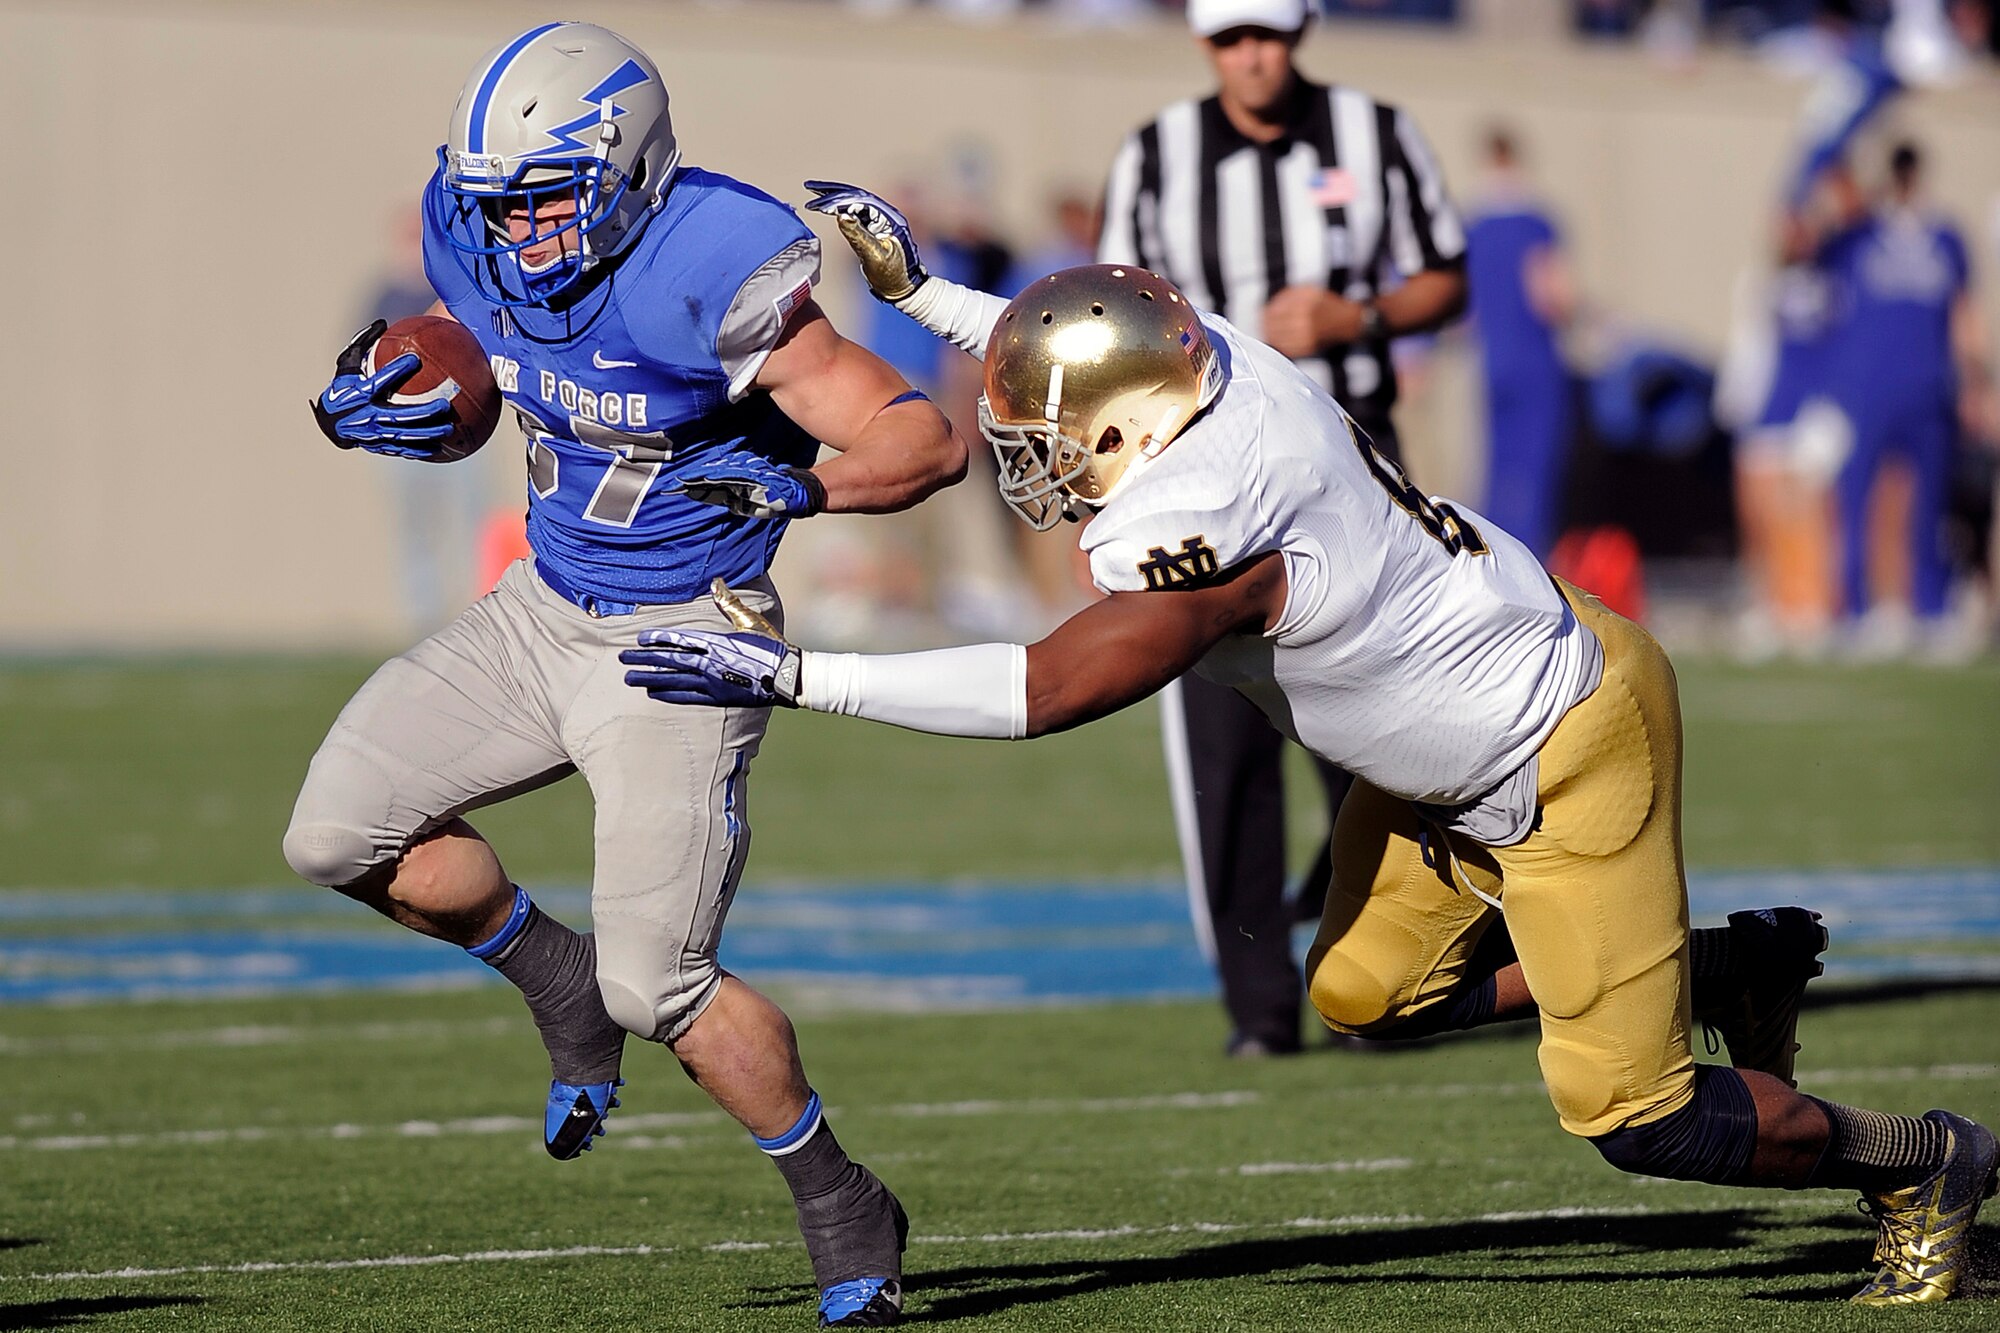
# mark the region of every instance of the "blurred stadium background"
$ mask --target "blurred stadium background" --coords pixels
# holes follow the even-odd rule
[[[476,593],[483,532],[519,506],[514,432],[442,477],[327,448],[305,410],[339,346],[399,272],[409,216],[464,71],[501,36],[548,16],[542,6],[451,0],[0,0],[5,345],[10,473],[0,512],[0,1327],[765,1327],[802,1317],[788,1217],[749,1155],[658,1059],[636,1074],[622,1145],[552,1185],[529,1123],[541,1059],[519,1007],[471,965],[291,881],[277,845],[304,763],[342,700],[374,665]],[[1822,1327],[1864,1241],[1836,1200],[1790,1209],[1667,1185],[1639,1191],[1554,1131],[1522,1039],[1448,1043],[1375,1062],[1330,1052],[1249,1069],[1221,1060],[1223,1021],[1186,916],[1151,709],[1026,747],[979,747],[812,717],[779,717],[757,768],[757,846],[724,955],[791,1003],[857,1154],[890,1162],[924,1204],[914,1258],[936,1319],[1024,1327],[1300,1327],[1333,1300],[1353,1327],[1628,1326],[1654,1304],[1681,1326]],[[1741,662],[1726,438],[1589,481],[1579,502],[1635,511],[1652,623],[1677,651],[1688,721],[1688,842],[1697,917],[1768,900],[1821,906],[1836,930],[1830,998],[1808,1018],[1805,1070],[1864,1084],[1873,1104],[2000,1115],[2000,702],[1974,480],[1958,581],[1972,646],[1943,663]],[[1583,382],[1638,344],[1715,369],[1747,274],[1763,269],[1808,90],[1794,40],[1813,5],[1712,0],[1338,0],[1299,52],[1307,75],[1359,85],[1416,113],[1463,204],[1490,126],[1510,126],[1563,228],[1587,312],[1565,349]],[[1177,10],[1133,0],[600,3],[583,13],[646,46],[665,72],[686,157],[798,201],[805,177],[848,179],[920,198],[942,231],[1032,257],[1059,244],[1060,200],[1095,197],[1118,141],[1167,102],[1212,86]],[[967,492],[944,516],[803,524],[778,569],[802,636],[906,644],[1033,629],[1062,607],[1062,567]],[[1988,325],[2000,326],[2000,75],[1986,53],[1954,83],[1897,101],[1855,150],[1866,167],[1905,137],[1924,145],[1930,196],[1964,231]],[[1412,348],[1400,422],[1418,483],[1445,495],[1475,492],[1485,466],[1475,347],[1457,330]],[[571,782],[481,817],[514,873],[579,922],[589,873],[587,799]],[[825,227],[827,309],[850,331],[875,318],[836,236]],[[1300,865],[1319,832],[1303,798],[1289,832]],[[1706,1246],[1735,1237],[1751,1257],[1718,1267]],[[1939,1324],[1972,1329],[1994,1306],[1974,1301]],[[1101,811],[1086,837],[1061,833],[1073,810]],[[682,1304],[652,1303],[662,1264]]]

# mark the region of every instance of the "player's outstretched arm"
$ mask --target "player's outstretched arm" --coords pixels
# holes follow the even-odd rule
[[[932,275],[925,268],[908,219],[884,198],[859,187],[831,181],[809,180],[804,185],[815,194],[805,207],[833,218],[842,236],[856,256],[872,294],[971,355],[983,358],[993,327],[1008,303],[1003,299]]]
[[[882,359],[840,335],[814,302],[808,301],[796,314],[754,380],[796,424],[840,454],[814,467],[806,484],[823,492],[806,511],[889,513],[907,508],[966,475],[968,447],[947,418]]]
[[[1211,583],[1192,589],[1114,594],[1081,611],[1036,645],[988,644],[890,656],[802,652],[723,590],[716,597],[740,627],[736,633],[677,629],[647,631],[620,658],[630,669],[625,680],[663,702],[745,707],[792,706],[857,716],[932,733],[1013,740],[1065,730],[1110,714],[1150,695],[1187,670],[1227,634],[1259,634],[1280,619],[1287,590],[1282,559],[1273,553],[1250,561]]]

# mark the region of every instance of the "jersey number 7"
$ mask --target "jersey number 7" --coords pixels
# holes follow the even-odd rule
[[[622,431],[571,415],[569,422],[572,438],[584,446],[605,451],[612,456],[607,470],[599,476],[597,486],[581,515],[586,521],[622,528],[631,527],[649,487],[672,454],[672,442],[664,431],[639,434]],[[527,463],[530,482],[539,498],[548,499],[561,485],[559,459],[551,443],[555,436],[547,424],[524,409],[516,408],[520,426],[528,441]]]

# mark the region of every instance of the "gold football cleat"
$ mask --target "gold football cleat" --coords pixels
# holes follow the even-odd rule
[[[1931,1110],[1923,1118],[1946,1125],[1951,1138],[1944,1166],[1933,1177],[1916,1186],[1879,1196],[1863,1196],[1861,1207],[1876,1218],[1880,1228],[1874,1256],[1883,1265],[1877,1275],[1852,1298],[1854,1303],[1873,1306],[1911,1305],[1940,1302],[1952,1295],[1972,1259],[1971,1233],[1981,1202],[1995,1193],[2000,1146],[1991,1132],[1979,1124],[1944,1110]]]

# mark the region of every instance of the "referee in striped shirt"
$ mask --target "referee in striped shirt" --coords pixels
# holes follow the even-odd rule
[[[1390,411],[1397,395],[1389,339],[1440,327],[1465,306],[1464,234],[1432,152],[1410,117],[1356,89],[1311,83],[1291,59],[1310,20],[1307,0],[1188,0],[1189,24],[1217,74],[1215,95],[1176,102],[1126,140],[1110,170],[1099,262],[1138,264],[1172,279],[1196,305],[1213,310],[1289,357],[1338,399],[1381,453],[1401,461]],[[1239,1057],[1297,1052],[1303,983],[1289,947],[1293,910],[1284,902],[1282,739],[1257,710],[1234,692],[1190,674],[1163,693],[1168,773],[1197,932],[1217,967],[1233,1028],[1228,1050]],[[1321,764],[1331,820],[1350,781],[1346,772]],[[1331,859],[1323,853],[1305,889],[1323,895]]]

